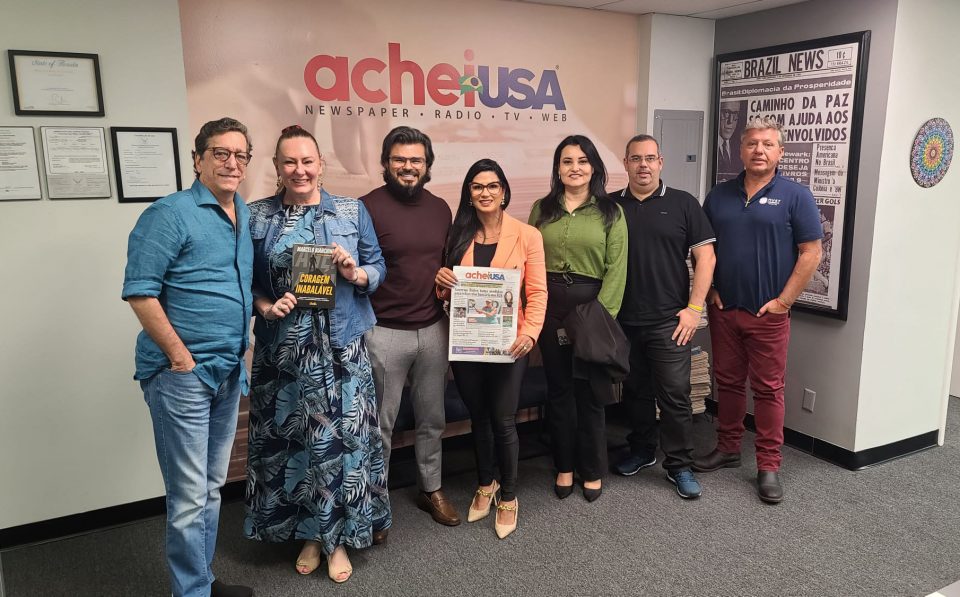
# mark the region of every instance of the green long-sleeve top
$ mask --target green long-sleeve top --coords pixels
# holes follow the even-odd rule
[[[621,305],[625,285],[627,268],[627,228],[622,210],[618,204],[619,218],[608,228],[604,226],[602,215],[596,205],[596,199],[592,197],[572,212],[564,210],[559,220],[541,225],[540,230],[543,238],[547,271],[555,273],[574,273],[602,280],[598,300],[612,316],[616,317]],[[534,226],[540,211],[540,201],[533,205],[528,222]]]

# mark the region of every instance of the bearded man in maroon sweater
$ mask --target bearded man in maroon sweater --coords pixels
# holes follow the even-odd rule
[[[409,379],[416,429],[415,450],[419,481],[418,507],[431,514],[436,522],[450,526],[460,525],[460,517],[441,489],[442,434],[445,427],[444,396],[447,380],[447,345],[448,323],[435,293],[434,278],[442,263],[445,243],[452,219],[451,210],[445,201],[423,188],[429,180],[434,155],[430,138],[417,129],[401,126],[389,132],[383,141],[381,159],[385,184],[360,198],[370,213],[386,263],[387,277],[371,298],[378,324],[365,335],[372,364],[377,392],[385,463],[389,464],[393,428],[397,417],[405,381]],[[374,536],[376,544],[386,539],[386,530]]]

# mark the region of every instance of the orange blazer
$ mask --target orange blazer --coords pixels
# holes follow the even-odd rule
[[[495,253],[491,262],[491,267],[507,269],[517,269],[521,270],[522,290],[525,294],[526,302],[525,309],[520,300],[515,300],[518,316],[518,334],[528,335],[536,342],[543,326],[547,302],[547,290],[545,260],[542,236],[539,230],[504,213],[502,221],[501,232]],[[471,242],[459,264],[465,266],[473,266],[474,248],[475,243]]]

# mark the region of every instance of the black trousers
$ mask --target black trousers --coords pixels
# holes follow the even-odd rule
[[[664,454],[663,468],[670,470],[692,466],[692,416],[690,396],[691,345],[678,346],[671,336],[678,323],[676,317],[657,324],[640,326],[621,325],[631,344],[629,376],[624,384],[624,398],[630,414],[632,431],[627,438],[633,454],[654,454],[659,433],[660,446]],[[656,416],[657,405],[660,409],[659,426]]]
[[[604,406],[595,398],[587,380],[577,380],[572,377],[573,354],[572,345],[560,345],[557,330],[563,328],[563,319],[577,305],[594,299],[599,293],[602,282],[581,276],[574,276],[572,283],[561,281],[556,274],[548,274],[548,304],[544,324],[539,341],[547,384],[548,398],[548,422],[551,433],[554,461],[558,472],[578,472],[583,480],[590,481],[602,478],[607,468],[607,451]]]
[[[516,426],[516,414],[518,407],[520,389],[528,358],[524,356],[513,363],[485,363],[453,361],[451,365],[458,390],[470,414],[478,476],[478,484],[482,486],[490,485],[494,481],[495,469],[499,464],[502,501],[512,501],[515,497],[518,467],[519,441]]]

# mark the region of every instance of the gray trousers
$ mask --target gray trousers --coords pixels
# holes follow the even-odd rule
[[[444,318],[436,323],[418,330],[400,330],[377,326],[366,332],[365,339],[371,360],[379,407],[380,426],[383,439],[383,454],[388,473],[393,429],[399,410],[403,388],[408,376],[416,427],[415,452],[419,475],[419,483],[421,491],[432,492],[441,488],[442,445],[441,439],[445,426],[444,398],[447,381],[448,362],[447,358],[448,332],[448,321]]]

